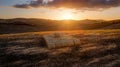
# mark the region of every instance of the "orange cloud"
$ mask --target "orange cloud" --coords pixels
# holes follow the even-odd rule
[[[14,7],[19,8],[28,8],[33,7],[31,8],[44,7],[51,8],[52,7],[59,8],[64,7],[64,8],[79,9],[96,9],[94,10],[98,9],[102,9],[107,8],[116,7],[120,6],[120,0],[34,0],[32,1],[28,4],[18,4],[14,5]]]

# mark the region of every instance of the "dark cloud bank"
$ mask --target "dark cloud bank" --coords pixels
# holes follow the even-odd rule
[[[117,7],[120,6],[120,0],[34,0],[30,2],[28,3],[30,4],[18,4],[14,5],[14,7],[19,8],[32,8],[30,7],[34,8],[41,7],[56,8],[61,8],[62,7],[76,9],[104,9],[113,7]]]

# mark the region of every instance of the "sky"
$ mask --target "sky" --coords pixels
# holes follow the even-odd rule
[[[59,20],[70,19],[74,20],[91,19],[98,19],[109,20],[120,19],[120,0],[0,0],[0,18],[6,18],[4,19],[13,18],[39,18],[46,19]]]

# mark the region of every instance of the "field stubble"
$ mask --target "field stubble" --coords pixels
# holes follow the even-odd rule
[[[78,38],[81,40],[81,44],[79,45],[68,47],[59,48],[53,49],[48,49],[46,45],[44,45],[42,38],[43,34],[44,35],[46,34],[34,33],[16,34],[12,34],[0,35],[0,67],[120,67],[120,31],[109,31],[97,31],[93,31],[78,32],[77,30],[77,33],[73,32],[68,33],[68,32],[65,34],[71,35],[74,37]]]

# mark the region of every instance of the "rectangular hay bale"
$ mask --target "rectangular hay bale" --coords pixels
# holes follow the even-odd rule
[[[49,35],[44,35],[43,37],[45,41],[48,48],[58,48],[67,46],[71,46],[80,44],[80,40],[69,35],[65,35],[57,34],[57,38],[55,34],[47,34]]]

